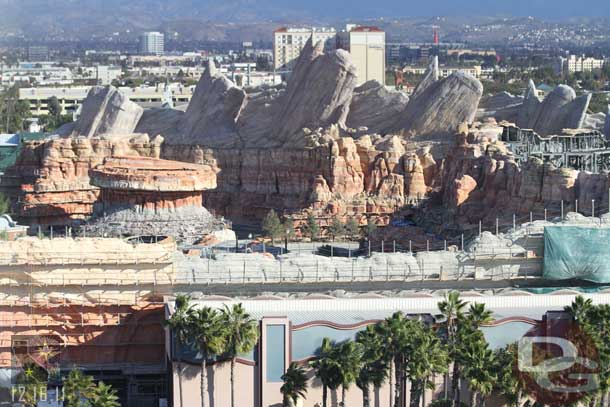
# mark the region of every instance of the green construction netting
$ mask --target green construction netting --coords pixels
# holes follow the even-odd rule
[[[590,281],[596,283],[610,283],[610,229],[561,226],[545,227],[544,232],[545,245],[543,277],[550,280],[563,280],[574,279]]]

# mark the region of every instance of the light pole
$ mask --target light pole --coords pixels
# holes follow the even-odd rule
[[[287,254],[288,250],[288,242],[290,231],[291,230],[287,229],[285,231],[285,251]]]

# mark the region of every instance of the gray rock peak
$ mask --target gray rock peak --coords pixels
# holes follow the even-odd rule
[[[447,135],[455,133],[459,125],[465,122],[470,123],[474,120],[483,91],[483,85],[475,78],[463,72],[456,72],[448,77],[428,84],[421,92],[411,98],[396,127],[396,131],[401,131],[408,136]]]
[[[81,136],[89,138],[103,136],[131,136],[134,132],[137,124],[142,116],[143,110],[140,106],[128,99],[129,98],[112,86],[100,87],[102,86],[94,86],[89,92],[82,106],[81,114],[78,120],[71,126],[66,127],[67,132],[57,131],[62,135]]]
[[[213,59],[208,59],[206,67],[206,72],[209,76],[213,77],[216,76],[217,72],[217,69],[215,63]]]
[[[424,75],[424,77],[418,85],[414,91],[411,97],[414,98],[418,95],[425,91],[429,86],[439,80],[439,71],[438,56],[434,56]]]
[[[604,124],[604,134],[606,135],[606,139],[610,140],[610,105],[608,105],[608,110],[606,113],[606,121]]]
[[[589,94],[577,97],[576,92],[570,87],[566,85],[559,85],[542,100],[538,97],[536,87],[533,81],[530,80],[523,103],[520,108],[517,117],[517,126],[531,129],[544,136],[558,134],[564,129],[568,128],[573,129],[581,128],[584,122],[591,97]]]

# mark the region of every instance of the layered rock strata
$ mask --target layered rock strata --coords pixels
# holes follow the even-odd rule
[[[179,243],[191,243],[199,239],[205,234],[223,226],[202,205],[202,192],[216,187],[216,174],[211,166],[198,165],[147,157],[109,157],[89,172],[91,184],[100,189],[100,195],[94,207],[93,216],[84,228],[85,233],[104,236],[165,235],[173,236]]]
[[[148,136],[140,136],[127,140],[110,140],[78,138],[53,139],[27,142],[24,147],[14,166],[8,169],[2,178],[2,186],[8,189],[18,201],[17,210],[20,217],[30,224],[63,225],[87,219],[93,211],[93,205],[99,197],[99,189],[90,183],[89,171],[104,161],[107,157],[127,155],[149,157],[159,157],[162,139],[149,140]]]

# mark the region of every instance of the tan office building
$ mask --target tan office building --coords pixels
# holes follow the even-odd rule
[[[375,80],[381,84],[385,84],[385,32],[377,27],[348,25],[345,32],[340,33],[339,37],[338,46],[349,51],[356,66],[359,85],[371,80]]]
[[[325,44],[325,51],[336,50],[336,30],[333,28],[315,27],[307,28],[289,28],[283,27],[274,31],[274,67],[276,70],[281,69],[291,70],[301,51],[311,36],[314,45],[323,40]]]

